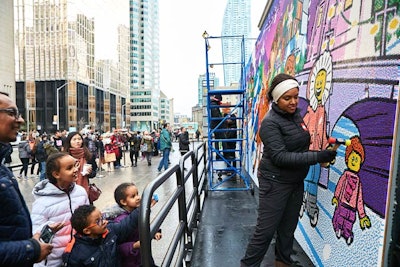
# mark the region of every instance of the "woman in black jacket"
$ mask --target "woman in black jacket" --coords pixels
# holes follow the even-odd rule
[[[336,157],[336,152],[331,150],[315,151],[309,151],[310,135],[297,107],[299,100],[299,84],[295,78],[287,74],[281,74],[277,75],[272,81],[268,95],[269,100],[273,102],[269,111],[262,121],[259,134],[264,146],[262,158],[258,169],[259,191],[259,203],[257,224],[253,236],[248,245],[245,256],[241,259],[241,266],[260,266],[266,252],[276,231],[275,258],[275,266],[288,266],[292,263],[290,256],[293,250],[294,232],[298,222],[299,211],[302,204],[304,186],[303,182],[308,172],[309,166],[318,163],[330,162]]]
[[[185,127],[181,127],[180,132],[181,130],[181,132],[178,138],[179,142],[179,148],[181,155],[182,155],[186,154],[189,150],[189,143],[190,145],[189,137],[188,133]]]

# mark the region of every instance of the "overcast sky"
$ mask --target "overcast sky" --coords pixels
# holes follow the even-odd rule
[[[185,114],[191,117],[191,107],[197,104],[198,76],[206,72],[205,57],[205,44],[202,35],[205,30],[212,36],[220,36],[221,32],[223,17],[227,0],[205,0],[199,1],[177,0],[160,0],[160,39],[161,89],[170,98],[174,98],[174,103],[175,113]],[[252,37],[258,37],[258,32],[257,25],[259,21],[267,0],[248,0],[252,2]],[[211,44],[212,49],[216,49],[215,45],[219,47],[221,42],[215,41],[219,43]],[[217,57],[221,56],[221,52],[216,52]],[[212,51],[211,49],[208,56],[213,56]]]
[[[205,44],[202,35],[205,30],[212,36],[220,36],[224,11],[227,0],[208,0],[194,1],[188,0],[159,0],[160,24],[160,88],[168,97],[174,99],[175,113],[185,114],[191,117],[191,109],[197,102],[197,82],[198,76],[206,72],[205,57]],[[129,25],[129,12],[127,17],[118,13],[123,13],[130,9],[128,1],[118,1],[120,10],[110,14],[110,9],[115,11],[115,0],[102,0],[100,15],[96,21],[96,28],[102,31],[96,31],[96,48],[101,43],[110,43],[110,40],[117,40],[115,27],[119,24]],[[268,0],[249,0],[252,4],[252,37],[257,38],[259,32],[257,26],[264,8]],[[103,58],[112,58],[115,54],[115,47],[108,45],[106,49],[96,50],[96,57]],[[217,49],[221,43],[211,44],[213,50],[210,51],[209,56],[222,56]],[[106,8],[107,5],[114,5],[111,9]],[[112,16],[115,20],[111,21]]]

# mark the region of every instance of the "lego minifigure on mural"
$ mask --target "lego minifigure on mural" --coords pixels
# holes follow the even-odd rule
[[[309,105],[306,113],[303,119],[311,136],[311,143],[309,149],[315,151],[320,151],[325,149],[329,146],[327,132],[327,116],[325,106],[329,98],[332,85],[332,62],[330,52],[324,52],[316,62],[310,74],[310,81],[309,86],[307,89],[307,97],[309,100]],[[301,218],[305,210],[310,218],[310,223],[312,227],[316,226],[318,221],[319,211],[317,204],[317,198],[318,184],[321,173],[321,168],[320,164],[311,165],[304,183],[304,190],[303,205],[300,214]]]
[[[345,154],[345,162],[347,166],[347,170],[345,170],[339,179],[332,200],[332,204],[336,206],[335,209],[332,221],[333,227],[336,234],[337,238],[343,237],[349,246],[354,240],[353,226],[356,219],[356,212],[358,212],[360,224],[360,228],[363,230],[371,227],[371,222],[369,218],[365,213],[363,196],[362,191],[362,185],[358,174],[365,159],[364,148],[358,136],[355,136],[351,138],[350,137],[351,143],[346,149]]]

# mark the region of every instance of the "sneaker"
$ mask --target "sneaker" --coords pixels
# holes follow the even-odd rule
[[[21,174],[17,176],[18,179],[22,179],[22,175]]]
[[[148,166],[151,166],[151,162],[148,162]]]
[[[24,179],[26,180],[30,179],[26,176],[24,176]]]

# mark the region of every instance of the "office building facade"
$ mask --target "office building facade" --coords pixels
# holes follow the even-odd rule
[[[197,121],[199,129],[204,133],[208,132],[207,105],[207,95],[208,91],[207,82],[207,78],[206,74],[202,74],[204,75],[199,75],[198,80],[198,95],[199,101],[197,106],[201,107],[199,109],[195,108],[192,108],[192,112],[201,112],[201,116],[198,114],[192,114],[192,118],[198,118],[202,117],[202,120]],[[216,74],[211,72],[210,74],[209,72],[209,89],[212,90],[219,86],[219,79],[216,75]]]
[[[0,15],[0,37],[1,35],[0,42],[0,91],[8,94],[13,99],[15,99],[15,74],[13,66],[14,66],[14,49],[13,45],[14,41],[13,30],[14,26],[13,17],[13,0],[4,0],[1,2]]]
[[[76,0],[72,1],[64,0],[47,1],[43,0],[15,0],[14,4],[15,24],[15,71],[17,104],[21,111],[26,113],[27,129],[36,129],[43,132],[52,132],[57,129],[78,130],[88,126],[94,130],[103,131],[108,131],[119,126],[122,118],[122,106],[126,100],[128,89],[128,80],[125,84],[118,83],[107,86],[96,80],[104,78],[105,73],[95,73],[100,70],[109,72],[111,76],[118,80],[122,69],[129,68],[118,62],[116,68],[105,69],[98,67],[95,58],[95,21],[92,13],[93,7],[88,3]],[[129,37],[125,37],[126,42]]]
[[[224,81],[225,86],[229,86],[233,83],[239,83],[240,81],[242,69],[246,63],[245,60],[251,55],[252,47],[251,48],[252,42],[250,39],[251,33],[251,0],[228,0],[224,13],[221,36],[223,37],[221,41],[222,45],[222,50]]]
[[[130,128],[133,130],[140,130],[140,131],[157,129],[159,127],[160,111],[160,96],[159,41],[159,5],[158,0],[140,1],[142,0],[130,0],[130,9],[129,13],[130,27],[130,87],[129,91],[130,95]]]

